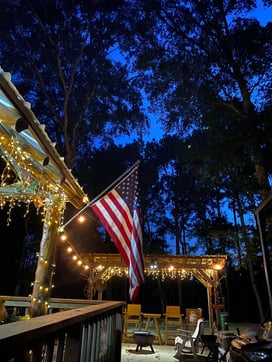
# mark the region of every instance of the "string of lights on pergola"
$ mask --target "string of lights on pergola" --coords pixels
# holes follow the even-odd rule
[[[221,274],[220,279],[224,274],[224,270],[227,259],[227,255],[190,256],[154,255],[144,255],[145,269],[145,276],[154,279],[159,279],[167,283],[170,280],[191,280],[195,278],[201,282],[207,289],[208,310],[210,327],[214,321],[214,312],[218,324],[220,310],[224,309],[225,307],[220,298],[219,285],[220,287],[219,273]],[[78,253],[68,240],[67,234],[62,233],[60,237],[66,248],[67,253],[71,254],[71,260],[75,262],[83,270],[88,281],[84,291],[88,299],[92,299],[97,291],[98,293],[98,299],[102,299],[102,293],[107,286],[108,280],[113,277],[121,277],[128,278],[128,269],[122,259],[121,255],[117,254]]]
[[[167,279],[179,279],[183,280],[186,278],[193,279],[195,270],[201,270],[209,278],[214,279],[214,271],[219,271],[224,268],[226,260],[226,256],[180,256],[158,255],[145,255],[145,275],[154,279],[160,279],[163,281]],[[123,277],[128,277],[128,269],[122,258],[119,254],[107,254],[85,253],[79,253],[68,240],[67,234],[63,233],[59,236],[66,248],[66,252],[71,256],[71,260],[75,262],[81,268],[86,272],[87,271],[91,270],[92,278],[106,282],[114,276]]]
[[[60,213],[62,214],[66,206],[67,199],[61,187],[48,181],[49,182],[39,182],[38,178],[33,176],[32,170],[28,166],[33,163],[33,160],[28,160],[29,154],[23,151],[20,143],[15,139],[7,139],[3,134],[0,138],[0,155],[4,162],[4,168],[0,178],[0,186],[1,190],[0,199],[0,206],[2,210],[6,205],[8,206],[7,217],[7,225],[9,225],[12,220],[11,214],[14,207],[25,205],[25,211],[24,218],[28,215],[31,203],[35,206],[37,214],[45,215],[48,207],[50,207],[50,200],[48,200],[48,194],[57,194],[61,196],[59,206]],[[52,214],[52,216],[51,223],[55,223],[59,221],[54,219]],[[16,168],[17,174],[13,173]]]

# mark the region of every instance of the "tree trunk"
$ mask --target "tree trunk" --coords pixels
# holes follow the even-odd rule
[[[237,246],[237,257],[239,270],[241,268],[242,264],[241,246],[240,243],[239,231],[238,227],[236,211],[236,202],[237,204],[240,202],[239,199],[239,195],[236,195],[235,199],[233,196],[232,206],[233,216],[235,231],[235,242]]]

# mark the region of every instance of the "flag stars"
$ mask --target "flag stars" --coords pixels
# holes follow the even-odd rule
[[[120,185],[116,188],[120,195],[126,202],[126,203],[132,213],[137,206],[138,202],[137,203],[138,193],[138,173],[136,169],[135,171],[130,174]]]

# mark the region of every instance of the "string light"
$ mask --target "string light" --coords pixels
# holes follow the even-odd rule
[[[47,211],[51,209],[52,205],[51,195],[58,195],[60,201],[58,205],[58,212],[52,213],[52,217],[47,222],[48,226],[55,224],[59,224],[59,215],[63,215],[63,211],[66,206],[67,198],[60,185],[53,184],[46,174],[42,172],[41,176],[34,175],[31,168],[33,161],[28,153],[26,152],[20,147],[19,142],[16,138],[4,137],[3,134],[0,138],[0,154],[5,163],[3,171],[0,178],[0,186],[1,190],[0,199],[0,206],[2,210],[6,204],[8,204],[7,217],[7,225],[9,226],[12,220],[12,212],[13,208],[22,204],[25,204],[26,208],[24,215],[24,217],[28,216],[30,204],[35,206],[37,214],[41,214],[44,222]],[[53,216],[57,214],[57,218]]]
[[[84,215],[80,215],[78,218],[78,222],[80,223],[84,223],[86,220],[85,216]]]
[[[169,280],[192,280],[199,277],[199,271],[201,269],[200,276],[202,278],[207,278],[212,281],[215,280],[217,271],[224,268],[226,257],[224,256],[211,256],[185,257],[181,263],[179,257],[166,256],[169,264],[167,267],[162,256],[162,260],[156,257],[147,257],[147,259],[144,272],[146,277],[149,277],[153,279],[159,279],[163,282],[168,282]],[[70,242],[69,242],[67,233],[64,234],[63,229],[60,228],[60,240],[67,245],[67,251],[71,256],[71,261],[76,261],[78,266],[83,268],[84,274],[88,282],[88,286],[92,286],[94,289],[91,294],[93,295],[95,289],[94,285],[98,281],[105,283],[114,276],[128,278],[128,269],[125,265],[119,266],[112,266],[112,259],[109,264],[109,258],[100,256],[100,257],[94,259],[88,257],[88,254],[79,254]],[[101,261],[100,265],[94,265],[97,261]],[[87,275],[87,270],[90,270]],[[171,261],[174,264],[170,264]]]
[[[71,255],[71,259],[76,262],[79,267],[81,267],[86,271],[90,269],[90,266],[85,263],[70,242],[68,241],[67,234],[65,234],[62,230],[60,233],[60,239],[62,243],[66,244],[67,248],[66,247],[66,252]]]
[[[0,143],[0,155],[4,165],[3,170],[0,176],[0,208],[7,210],[7,217],[6,222],[9,227],[12,221],[12,212],[15,207],[24,206],[23,218],[27,218],[33,204],[37,213],[41,215],[41,220],[46,233],[47,229],[51,226],[58,226],[63,223],[64,213],[69,196],[64,192],[63,183],[65,179],[63,171],[58,162],[51,162],[50,160],[51,154],[54,161],[54,156],[49,149],[43,147],[43,143],[37,138],[35,133],[28,132],[20,133],[26,129],[28,125],[16,122],[15,127],[10,123],[10,119],[0,119],[1,128]],[[51,272],[51,279],[43,284],[43,280],[35,280],[32,284],[35,290],[33,294],[38,294],[40,298],[35,298],[31,295],[32,301],[37,301],[44,304],[43,309],[47,304],[46,299],[50,293],[50,288],[54,287],[53,282],[55,264],[49,264],[51,260],[51,256],[47,256],[48,250],[44,250],[44,256],[37,253],[38,261],[44,270]],[[17,93],[17,99],[25,103],[21,96]],[[72,196],[76,192],[76,189],[71,191]],[[9,107],[13,104],[8,102]],[[53,228],[52,234],[56,231]],[[34,118],[34,122],[39,123]],[[59,175],[60,180],[56,179]],[[43,276],[42,279],[48,279]],[[23,123],[27,123],[26,119]]]
[[[150,268],[146,268],[145,271],[146,275],[153,278],[154,279],[160,279],[163,281],[168,278],[169,279],[182,279],[180,280],[188,279],[192,280],[193,279],[193,275],[191,271],[187,271],[183,269],[176,269],[173,265],[168,268],[154,268],[152,265]]]
[[[156,262],[145,268],[145,275],[154,279],[159,279],[163,281],[167,279],[178,279],[182,280],[186,279],[193,280],[193,275],[192,271],[187,271],[184,269],[177,268],[173,265],[166,268],[160,268]],[[128,268],[124,266],[125,267],[110,267],[102,265],[99,265],[91,269],[93,277],[99,276],[99,278],[102,282],[106,282],[114,276],[120,277],[124,277],[128,278]],[[66,250],[71,256],[71,261],[76,261],[78,266],[83,268],[86,272],[88,270],[92,267],[86,263],[68,240],[67,235],[62,233],[60,236],[60,240],[68,245]]]

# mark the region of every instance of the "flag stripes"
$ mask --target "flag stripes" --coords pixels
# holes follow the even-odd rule
[[[122,256],[127,266],[129,267],[130,261],[130,239],[132,224],[132,218],[126,204],[117,192],[113,190],[103,198],[96,202],[92,207],[93,210],[97,215],[108,233],[111,237],[115,244],[118,250]]]
[[[138,204],[138,164],[119,184],[104,196],[94,203],[91,207],[108,233],[115,244],[129,270],[130,296],[131,301],[135,300],[139,291],[139,287],[144,281],[144,259],[142,247],[143,242],[142,237],[141,219],[140,210]]]

